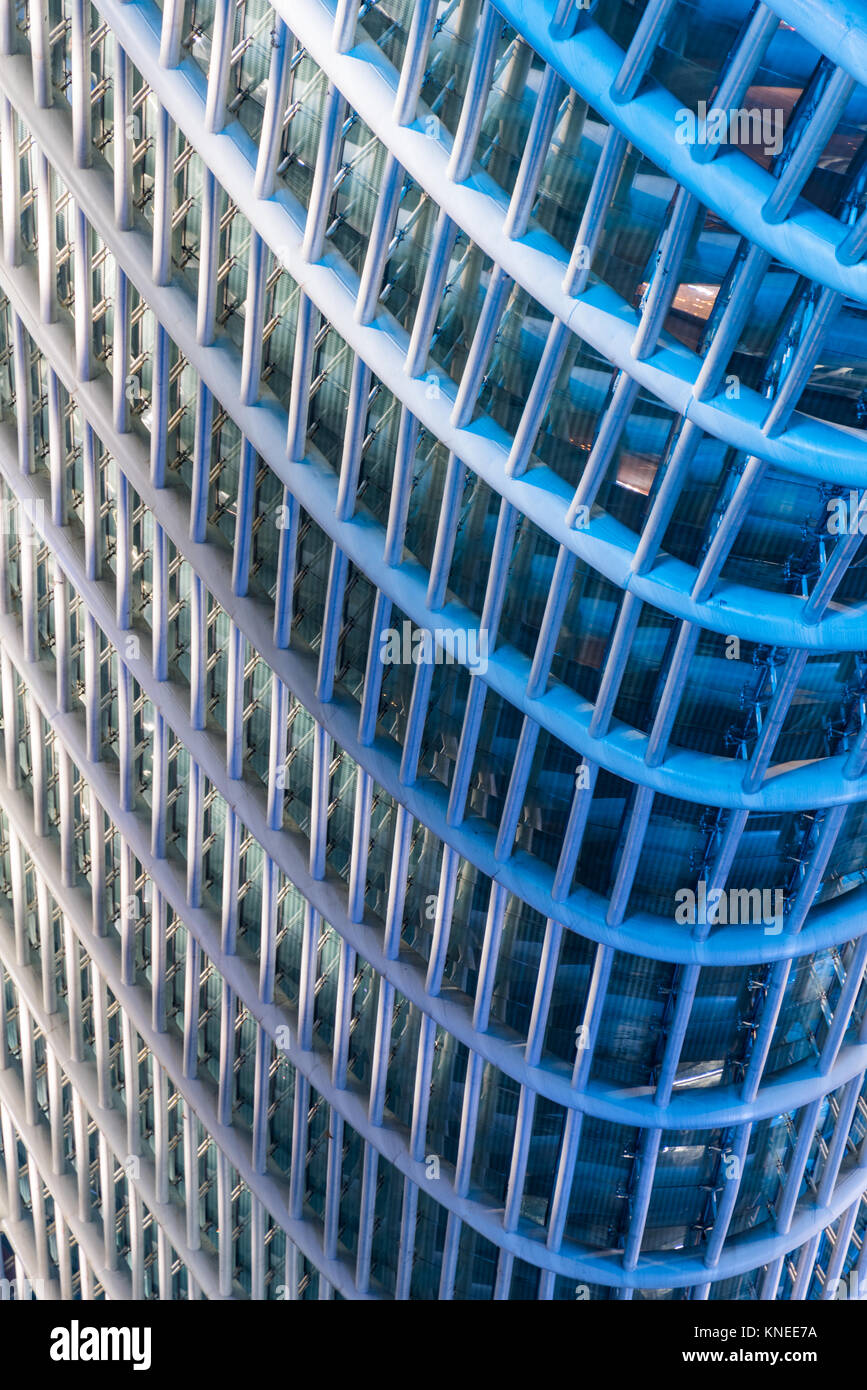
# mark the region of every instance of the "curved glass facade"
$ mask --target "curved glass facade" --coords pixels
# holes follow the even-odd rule
[[[829,1299],[867,1272],[867,551],[867,28],[832,0],[286,0],[0,0],[0,1222],[4,1267],[54,1299]]]

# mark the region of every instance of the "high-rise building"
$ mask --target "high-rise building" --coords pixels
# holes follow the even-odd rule
[[[867,10],[849,0],[167,0],[0,0],[0,710],[0,1274],[45,1298],[795,1299],[857,1296],[867,1277],[867,550]]]

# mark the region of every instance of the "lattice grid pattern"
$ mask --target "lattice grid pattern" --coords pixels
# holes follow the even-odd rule
[[[867,141],[867,25],[846,28],[832,1],[628,0],[290,0],[0,0],[0,715],[0,1227],[21,1278],[60,1298],[822,1298],[867,1269],[867,983],[867,614],[861,527],[832,532],[826,518],[867,489]],[[746,148],[678,140],[678,123],[703,100],[767,113],[783,76],[794,97]],[[777,894],[775,923],[677,920],[677,892]],[[486,640],[486,659],[384,661],[383,636],[446,630]]]

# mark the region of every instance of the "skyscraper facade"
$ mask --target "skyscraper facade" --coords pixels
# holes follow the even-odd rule
[[[821,1299],[857,1295],[867,1279],[867,563],[867,11],[846,0],[153,0],[0,0],[0,1248],[5,1281],[57,1299]]]

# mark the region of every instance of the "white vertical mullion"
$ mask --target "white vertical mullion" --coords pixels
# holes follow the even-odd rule
[[[255,488],[258,456],[249,440],[243,436],[241,443],[232,569],[232,592],[242,597],[247,595],[252,554],[252,529],[255,506]]]
[[[46,745],[42,733],[42,723],[38,707],[29,691],[29,702],[31,777],[33,800],[33,833],[40,838],[49,834],[47,809],[48,805],[45,760]],[[43,1005],[48,1014],[56,1011],[56,986],[54,953],[51,934],[50,903],[46,888],[41,876],[37,876],[36,883],[42,972]]]
[[[30,959],[26,928],[26,901],[23,848],[20,838],[10,824],[8,832],[9,838],[10,880],[12,892],[14,927],[16,946],[16,962],[21,965],[27,965]]]
[[[356,29],[361,0],[337,0],[337,4],[332,37],[332,43],[335,52],[340,54],[348,52],[354,45]]]
[[[74,315],[77,375],[82,382],[89,382],[93,374],[93,352],[92,329],[93,312],[90,238],[90,227],[83,208],[76,202],[74,211],[75,241],[73,258],[74,264]]]
[[[122,1047],[124,1078],[124,1091],[126,1126],[126,1145],[129,1158],[139,1157],[141,1149],[140,1096],[136,1032],[125,1011],[122,1015]]]
[[[131,1284],[131,1296],[133,1300],[145,1300],[144,1260],[144,1232],[143,1203],[133,1184],[127,1182],[128,1208]],[[163,1288],[163,1267],[167,1263],[165,1259],[166,1242],[163,1235],[162,1227],[157,1225],[157,1256],[160,1284],[159,1289],[160,1297],[170,1298],[171,1294],[170,1277]]]
[[[291,1219],[296,1220],[302,1218],[304,1195],[306,1184],[307,1156],[309,1137],[309,1126],[310,1084],[307,1078],[296,1070],[293,1109],[292,1144],[290,1171],[289,1213]]]
[[[411,1278],[414,1256],[419,1188],[407,1176],[404,1180],[404,1196],[401,1214],[401,1228],[395,1286],[395,1301],[408,1301],[411,1289]]]
[[[395,226],[404,179],[404,173],[395,156],[389,152],[386,159],[380,184],[379,196],[365,253],[357,295],[354,317],[358,323],[365,325],[371,322],[375,315],[377,303],[382,287],[382,278]]]
[[[9,1220],[18,1222],[21,1218],[21,1198],[17,1159],[18,1149],[16,1133],[10,1114],[5,1104],[0,1103],[0,1126],[2,1130],[3,1148],[5,1153],[12,1156],[12,1160],[4,1165],[6,1172],[6,1208]]]
[[[30,358],[30,339],[22,320],[14,312],[12,316],[13,362],[14,367],[18,466],[21,474],[30,475],[34,470],[33,403]]]
[[[471,69],[447,171],[448,177],[457,183],[461,183],[469,176],[479,132],[486,109],[487,97],[496,57],[496,42],[503,20],[489,0],[484,6],[477,32]]]
[[[47,396],[49,432],[49,462],[51,497],[51,521],[58,526],[64,526],[67,521],[67,491],[65,471],[65,448],[59,377],[49,366],[47,381]],[[55,560],[54,567],[56,575],[57,565]]]
[[[129,811],[134,810],[135,800],[135,781],[133,761],[133,717],[132,678],[123,660],[119,659],[117,665],[118,768],[119,801],[122,810]]]
[[[267,1166],[268,1134],[269,1066],[271,1047],[271,1040],[265,1029],[257,1025],[256,1040],[252,1134],[251,1165],[255,1173],[265,1173]]]
[[[233,622],[230,627],[228,647],[228,667],[226,701],[226,763],[229,776],[236,780],[242,778],[244,761],[243,736],[244,683],[244,673],[246,641],[242,631]]]
[[[159,61],[161,66],[168,68],[177,67],[180,61],[180,48],[183,35],[183,26],[185,5],[183,0],[164,0],[160,37]]]
[[[38,631],[36,562],[39,539],[34,531],[27,504],[19,503],[19,568],[22,640],[25,661],[32,663],[38,660]]]
[[[286,648],[290,645],[293,614],[293,600],[296,571],[298,533],[300,518],[300,504],[284,486],[279,517],[278,568],[274,607],[274,622],[273,633],[275,645],[279,648]]]
[[[205,786],[205,774],[197,761],[191,756],[189,760],[188,785],[187,839],[186,852],[187,868],[186,891],[187,900],[191,907],[197,908],[202,906],[204,802]]]
[[[379,1157],[378,1152],[373,1145],[365,1141],[364,1148],[355,1277],[356,1286],[360,1293],[366,1293],[369,1286]]]
[[[122,434],[129,429],[129,401],[130,387],[129,374],[131,327],[131,290],[130,281],[116,262],[113,330],[112,341],[112,410],[114,427]],[[128,490],[128,484],[123,470],[119,468],[119,489]]]
[[[18,713],[17,690],[18,674],[4,646],[0,648],[0,680],[2,680],[2,706],[4,714],[4,753],[7,784],[13,789],[19,786],[21,777],[18,758],[18,748],[20,740],[20,722]]]
[[[59,1064],[53,1049],[46,1052],[46,1066],[49,1102],[49,1121],[51,1133],[52,1174],[61,1175],[65,1172],[65,1161],[62,1104],[62,1078]]]
[[[314,348],[314,323],[318,312],[311,298],[301,290],[298,299],[297,316],[287,434],[287,455],[290,461],[302,460],[304,456],[310,397],[311,376]]]
[[[87,579],[93,581],[101,579],[101,569],[99,471],[100,466],[97,455],[95,436],[90,426],[85,422],[82,437],[82,467],[84,506],[85,571]]]
[[[87,792],[89,804],[90,837],[92,929],[95,935],[104,936],[108,934],[108,924],[106,914],[105,813],[92,789]]]
[[[260,386],[264,323],[263,319],[264,307],[265,267],[269,251],[265,241],[255,231],[251,231],[241,368],[240,399],[242,405],[255,405],[260,393]]]
[[[235,7],[234,0],[216,0],[209,67],[207,81],[207,95],[204,119],[206,132],[219,133],[227,121],[227,90],[234,33]]]
[[[218,1248],[219,1280],[220,1293],[225,1297],[231,1297],[233,1286],[233,1229],[229,1180],[229,1163],[222,1149],[218,1145],[216,1157],[217,1168]]]
[[[271,60],[261,132],[259,137],[257,161],[254,182],[254,196],[261,199],[268,199],[274,195],[276,175],[289,82],[291,59],[296,41],[281,17],[275,13]]]
[[[133,223],[132,200],[132,161],[131,156],[134,137],[131,97],[131,65],[127,53],[115,40],[115,64],[113,78],[114,121],[113,125],[114,213],[118,229],[129,230]],[[118,277],[122,274],[118,268]]]
[[[276,954],[278,871],[277,867],[270,855],[265,854],[263,858],[262,884],[261,925],[259,956],[260,960],[259,979],[259,997],[263,1003],[273,1003],[276,977]]]
[[[194,1107],[185,1099],[183,1105],[183,1148],[185,1191],[185,1233],[187,1246],[192,1252],[201,1249],[201,1230],[199,1218],[198,1136],[199,1122]]]
[[[153,1130],[155,1177],[155,1192],[157,1203],[166,1204],[169,1200],[168,1143],[167,1080],[165,1070],[154,1056],[152,1060],[153,1074],[153,1109],[154,1113]]]
[[[334,1260],[338,1255],[337,1247],[338,1239],[342,1173],[342,1152],[344,1140],[344,1121],[342,1116],[332,1105],[330,1109],[326,1185],[326,1193],[323,1226],[324,1230],[323,1240],[324,1252],[327,1259]]]
[[[169,586],[168,538],[162,525],[155,521],[152,549],[152,665],[154,677],[159,681],[166,681],[168,677],[168,593]]]
[[[63,924],[64,956],[66,964],[66,977],[70,1057],[75,1062],[81,1061],[83,1056],[83,1021],[80,952],[78,939],[69,922],[68,918],[64,915]]]
[[[154,166],[152,254],[152,279],[157,286],[168,284],[171,272],[171,242],[173,199],[173,182],[175,135],[174,123],[167,110],[161,105],[157,111]]]
[[[100,698],[100,657],[101,635],[99,628],[89,611],[85,607],[84,614],[84,672],[87,755],[89,761],[96,762],[100,761],[100,751],[101,739],[99,702]]]
[[[458,231],[457,225],[442,209],[438,214],[431,243],[427,267],[414,318],[404,369],[408,377],[415,378],[422,374],[425,370],[435,327],[442,305],[447,277]]]
[[[199,1008],[201,964],[202,951],[198,941],[188,929],[185,956],[183,1033],[183,1077],[195,1080],[198,1073]]]
[[[102,1209],[103,1243],[105,1265],[108,1270],[114,1270],[118,1267],[116,1222],[117,1218],[114,1172],[114,1159],[104,1133],[100,1130],[98,1143],[100,1196]]]
[[[341,133],[346,111],[346,101],[337,87],[329,83],[324,97],[320,135],[302,245],[302,256],[312,264],[322,259],[327,220],[331,200],[337,160],[342,150],[343,141]]]
[[[70,0],[70,18],[71,24],[69,44],[71,75],[71,94],[74,162],[80,169],[89,166],[91,159],[91,114],[90,41],[90,29],[85,17],[85,6],[88,0]]]
[[[372,803],[373,781],[371,774],[359,766],[357,770],[354,802],[350,873],[347,906],[347,911],[351,921],[361,921],[364,915],[367,868],[369,852],[371,807]]]
[[[19,994],[19,1028],[21,1051],[22,1086],[24,1095],[24,1116],[27,1124],[33,1126],[37,1124],[37,1109],[35,1086],[34,1027],[32,1014],[25,1000]]]
[[[169,730],[162,712],[154,709],[154,727],[152,735],[152,803],[151,826],[151,853],[155,858],[162,859],[166,857],[167,798],[168,782],[168,752]]]
[[[212,393],[200,379],[197,388],[193,456],[193,471],[190,502],[190,538],[195,542],[205,542],[207,534],[209,494],[209,479],[211,458],[214,400]],[[200,586],[202,581],[197,577]]]
[[[50,1279],[50,1267],[45,1199],[45,1189],[39,1168],[32,1155],[28,1150],[28,1176],[31,1199],[37,1277],[44,1285]]]
[[[76,1088],[72,1088],[73,1136],[75,1155],[74,1165],[77,1183],[77,1215],[80,1222],[89,1223],[91,1218],[91,1204],[89,1184],[89,1149],[87,1131],[87,1123],[82,1099]],[[84,1257],[79,1250],[80,1258]]]
[[[37,875],[37,910],[40,946],[41,966],[42,1006],[48,1017],[57,1013],[57,970],[54,945],[54,930],[51,909],[51,899],[41,875]]]
[[[92,971],[92,1016],[94,1035],[94,1051],[99,1105],[107,1109],[110,1104],[109,1069],[109,1050],[106,994],[108,986],[99,971],[93,966]]]
[[[73,1299],[70,1241],[68,1226],[59,1208],[55,1205],[56,1239],[58,1255],[57,1259],[58,1265],[61,1295],[62,1301],[69,1301]]]
[[[231,1123],[234,1095],[234,1059],[235,1053],[234,1040],[235,998],[233,990],[222,980],[220,1007],[220,1041],[217,1110],[220,1123],[226,1125]]]
[[[457,878],[460,861],[458,853],[449,845],[445,845],[442,857],[440,877],[436,899],[433,939],[431,945],[425,987],[428,994],[438,996],[442,987],[442,978],[448,947],[457,887]]]
[[[335,1024],[332,1054],[332,1080],[334,1085],[341,1089],[346,1088],[347,1080],[349,1051],[353,1005],[353,989],[357,960],[356,951],[341,937],[339,949],[338,986],[335,1010]]]
[[[221,189],[215,176],[208,168],[203,171],[199,269],[197,285],[197,342],[205,347],[212,344],[215,336],[216,280],[219,263],[219,209]]]
[[[150,419],[150,474],[154,487],[161,488],[166,485],[166,473],[167,467],[170,358],[171,339],[165,327],[158,323],[155,330],[152,364],[152,381]]]
[[[37,194],[37,250],[39,285],[40,311],[42,322],[53,323],[57,315],[56,278],[56,221],[53,171],[44,153],[39,148],[36,152],[37,172],[36,176]],[[34,58],[34,74],[36,69]]]
[[[11,268],[20,264],[21,252],[20,227],[20,183],[18,165],[17,116],[6,96],[0,96],[0,196],[2,200],[3,226],[3,252],[5,260]]]
[[[346,581],[348,573],[348,558],[336,543],[332,547],[326,593],[317,679],[317,697],[325,703],[332,701],[336,660],[341,630]]]
[[[265,1263],[266,1259],[265,1236],[265,1211],[263,1203],[254,1195],[251,1199],[250,1221],[251,1235],[251,1299],[261,1301],[265,1299]]]
[[[190,598],[190,721],[194,729],[204,729],[206,722],[207,638],[207,596],[202,578],[195,572],[191,577]]]
[[[276,673],[272,673],[270,700],[270,726],[268,780],[268,797],[266,814],[268,827],[274,830],[281,830],[283,821],[289,700],[289,689]]]

